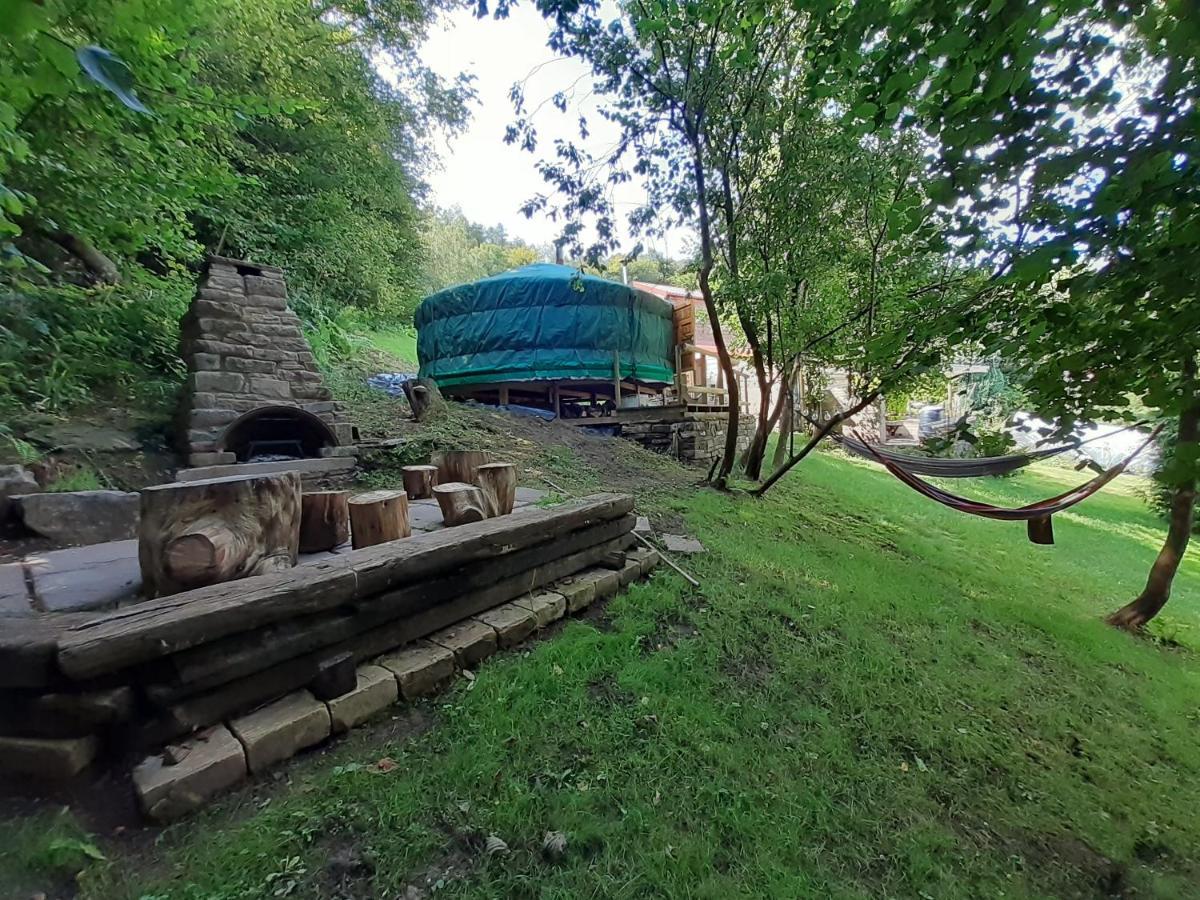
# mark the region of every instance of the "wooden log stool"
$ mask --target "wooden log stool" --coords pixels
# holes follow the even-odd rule
[[[474,484],[479,466],[492,461],[492,453],[484,450],[449,450],[435,454],[432,461],[438,468],[438,483],[445,484],[454,482]]]
[[[411,533],[408,511],[407,496],[404,491],[378,490],[351,497],[348,502],[352,544],[355,549],[409,537]]]
[[[426,499],[433,498],[433,488],[438,482],[438,467],[433,465],[414,465],[402,467],[403,482],[409,500]]]
[[[495,517],[511,514],[515,502],[516,478],[515,466],[511,463],[496,462],[478,465],[475,479],[485,498],[488,517]]]
[[[299,545],[299,553],[313,553],[331,550],[347,542],[350,538],[350,530],[348,500],[350,494],[345,491],[320,491],[302,494]]]
[[[139,560],[146,596],[156,597],[250,576],[290,568],[296,564],[301,516],[300,475],[294,471],[260,475],[236,476],[153,486],[141,491],[139,535]]]
[[[450,482],[435,486],[432,491],[439,504],[445,525],[449,527],[481,521],[487,517],[487,502],[481,489],[476,485],[463,482]]]

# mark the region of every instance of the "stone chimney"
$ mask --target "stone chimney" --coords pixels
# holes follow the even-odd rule
[[[286,283],[281,268],[210,255],[192,304],[181,322],[181,354],[189,371],[180,410],[178,443],[191,467],[343,456],[353,453],[354,432],[325,387],[295,313],[288,308]]]

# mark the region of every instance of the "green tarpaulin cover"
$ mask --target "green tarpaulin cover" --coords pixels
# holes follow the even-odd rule
[[[424,299],[415,315],[420,376],[433,378],[441,387],[514,381],[583,379],[612,380],[614,350],[619,353],[621,378],[652,384],[670,384],[674,376],[672,358],[674,335],[670,303],[564,265],[535,264],[468,284],[449,288]]]

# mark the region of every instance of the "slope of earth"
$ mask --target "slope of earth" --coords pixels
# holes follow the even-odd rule
[[[867,464],[824,453],[803,464],[763,501],[695,489],[696,474],[620,441],[579,436],[469,407],[454,411],[430,434],[404,428],[411,439],[500,448],[572,491],[606,485],[634,491],[644,512],[687,529],[709,548],[685,561],[703,583],[695,592],[661,566],[652,580],[517,652],[498,655],[444,694],[290,764],[169,829],[103,827],[78,809],[0,824],[0,894],[109,898],[702,897],[1200,896],[1200,723],[1197,716],[1200,561],[1188,559],[1157,639],[1135,639],[1103,626],[1100,617],[1139,590],[1162,528],[1130,489],[1107,492],[1057,519],[1057,547],[1030,546],[1021,527],[968,518],[933,505]],[[1031,502],[1079,476],[1043,469],[1005,480],[970,482],[971,493],[999,502]],[[542,853],[547,831],[567,836],[562,858]],[[487,837],[503,839],[508,852],[486,853]]]

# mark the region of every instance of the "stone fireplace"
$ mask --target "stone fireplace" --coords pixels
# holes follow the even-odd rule
[[[294,460],[327,460],[326,464],[311,464],[312,474],[329,474],[339,465],[352,469],[355,434],[324,385],[295,313],[288,308],[286,283],[281,268],[217,256],[209,256],[196,295],[181,324],[181,354],[189,371],[180,410],[179,445],[190,468],[179,476],[205,477],[219,473],[204,471],[215,466],[274,463],[291,467]]]

